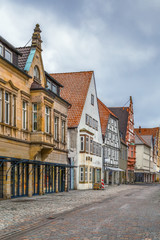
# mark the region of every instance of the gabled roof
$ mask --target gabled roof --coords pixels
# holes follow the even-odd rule
[[[141,128],[136,128],[134,129],[135,133],[142,135],[153,135],[153,137],[157,137],[159,132],[159,128],[158,127],[152,128],[143,128],[139,127]]]
[[[99,101],[101,100],[97,98],[98,105],[99,109],[100,121],[101,123],[102,135],[105,135],[108,122],[109,116],[111,115],[118,119],[117,116],[108,109],[103,102]]]
[[[18,56],[18,65],[20,69],[24,70],[28,57],[30,53],[31,47],[30,46],[26,47],[20,47],[16,49],[22,54],[22,56]]]
[[[139,145],[140,143],[140,145],[143,144],[148,145],[146,146],[151,147],[152,135],[145,135],[135,134],[135,144]]]
[[[110,107],[109,109],[118,117],[119,121],[119,130],[122,134],[122,137],[125,142],[125,140],[127,129],[128,119],[129,107]]]
[[[62,73],[50,74],[50,75],[64,86],[64,87],[61,91],[61,96],[68,101],[72,106],[70,110],[69,108],[68,115],[68,127],[77,127],[79,124],[81,117],[83,109],[86,99],[90,83],[92,78],[93,72],[94,71],[87,71],[83,72],[78,72]]]

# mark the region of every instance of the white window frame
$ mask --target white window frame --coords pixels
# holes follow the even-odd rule
[[[56,115],[54,118],[54,139],[57,140],[58,140],[58,123],[59,119]]]
[[[89,182],[92,182],[92,168],[90,166],[89,175]]]
[[[32,106],[32,129],[34,132],[37,131],[37,103],[33,103]],[[35,119],[35,115],[36,117],[36,122]],[[36,124],[36,129],[35,126],[35,122]],[[36,110],[35,108],[36,105]]]
[[[62,140],[61,138],[63,144],[65,141],[65,122],[66,121],[62,120],[62,136],[61,134]]]
[[[84,136],[80,136],[80,151],[84,151]],[[82,148],[82,146],[83,146],[83,147]]]
[[[10,123],[10,94],[9,93],[5,91],[5,123],[8,124]],[[8,100],[6,100],[6,93],[8,96]]]
[[[51,85],[51,89],[53,93],[57,94],[58,90],[56,85],[53,83]],[[53,90],[54,89],[56,90]]]
[[[0,52],[0,56],[3,56],[3,46],[0,42],[0,46],[2,50],[2,52]]]
[[[88,182],[88,167],[85,167],[85,182],[89,183]]]
[[[84,167],[80,167],[80,182],[83,182],[84,180]]]
[[[46,133],[50,133],[50,108],[47,106],[45,106],[45,131]]]
[[[25,130],[27,129],[27,102],[23,100],[22,105],[22,129]]]
[[[0,122],[2,122],[2,89],[0,89]]]
[[[86,136],[86,152],[89,153],[89,138],[90,137]]]
[[[52,89],[51,81],[47,79],[47,85],[48,89],[52,90],[50,89]],[[49,86],[48,84],[49,82]]]
[[[9,49],[5,47],[4,54],[5,59],[10,62],[12,63],[12,53]],[[9,61],[6,57],[6,52],[8,52],[10,54],[11,58]]]
[[[93,140],[94,139],[90,138],[90,154],[93,154]]]
[[[15,99],[16,99],[14,95],[12,97],[12,126],[15,126],[16,125],[15,120]]]

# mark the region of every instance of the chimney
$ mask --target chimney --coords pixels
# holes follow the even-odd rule
[[[40,32],[41,34],[41,32],[39,24],[36,24],[33,35],[32,36],[32,43],[31,47],[36,48],[37,48],[41,51],[42,51],[41,46],[42,41],[41,38]]]
[[[139,133],[141,133],[141,126],[139,126]]]

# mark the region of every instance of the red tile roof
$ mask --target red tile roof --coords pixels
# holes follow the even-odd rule
[[[81,117],[86,98],[91,80],[93,73],[93,71],[87,71],[83,72],[78,72],[64,73],[60,73],[50,74],[50,75],[64,86],[64,87],[61,91],[61,96],[69,102],[73,106],[69,109],[68,114],[68,127],[77,127],[79,124]]]
[[[105,135],[108,122],[109,116],[111,115],[118,119],[116,115],[109,110],[104,103],[100,101],[101,100],[97,98],[99,110],[100,119],[102,132],[102,135]]]
[[[157,127],[153,128],[137,128],[133,129],[135,130],[135,133],[143,135],[153,135],[153,137],[158,136],[159,130],[159,128]]]

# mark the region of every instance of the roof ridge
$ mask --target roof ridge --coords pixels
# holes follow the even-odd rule
[[[98,97],[97,99],[100,103],[110,114],[114,116],[118,119],[118,117],[105,105]]]
[[[22,49],[27,48],[31,48],[31,46],[25,46],[23,47],[16,47],[16,49]]]
[[[88,70],[90,71],[82,71],[68,72],[54,73],[50,73],[50,75],[54,74],[52,75],[57,74],[68,74],[81,73],[93,73],[95,71],[92,70]]]

